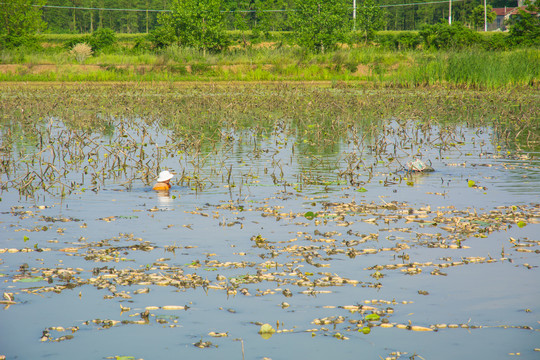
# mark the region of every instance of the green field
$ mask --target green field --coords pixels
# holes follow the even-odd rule
[[[115,46],[95,52],[83,61],[77,61],[65,44],[81,39],[80,35],[64,34],[47,34],[41,36],[39,46],[31,48],[21,48],[0,51],[0,81],[156,81],[160,82],[191,81],[304,81],[359,82],[374,86],[414,87],[439,85],[463,88],[538,87],[540,70],[540,51],[536,48],[519,48],[497,51],[476,47],[453,50],[427,50],[418,45],[413,49],[395,49],[396,41],[407,34],[418,37],[418,32],[378,32],[377,37],[378,42],[368,43],[344,44],[339,49],[322,53],[309,52],[293,44],[287,31],[272,33],[264,40],[253,38],[251,32],[229,32],[233,43],[226,51],[215,53],[173,45],[163,49],[153,49],[144,34],[118,34]],[[482,34],[488,39],[499,34]]]

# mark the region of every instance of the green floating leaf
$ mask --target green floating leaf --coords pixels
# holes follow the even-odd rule
[[[521,220],[517,222],[517,226],[520,228],[522,228],[526,226],[528,224],[524,221]]]
[[[29,237],[25,235],[26,236],[23,236],[24,243],[25,242],[29,240]]]
[[[475,186],[476,182],[475,184],[475,181],[471,180],[468,180],[468,187],[472,187]]]
[[[115,360],[135,360],[135,357],[131,356],[117,356],[116,355]]]
[[[311,211],[309,211],[304,214],[304,215],[306,219],[311,220],[315,218],[318,215]]]
[[[34,277],[30,278],[23,278],[18,280],[18,282],[29,283],[38,282],[44,280],[42,277]]]
[[[377,314],[373,313],[373,314],[366,315],[365,318],[365,319],[369,321],[372,320],[379,320],[380,318],[381,317]]]
[[[275,329],[269,324],[265,323],[260,328],[259,333],[262,334],[268,333],[271,334],[275,333]]]
[[[363,187],[360,188],[355,191],[362,192],[367,192],[368,190]]]
[[[371,331],[372,330],[368,327],[364,327],[361,329],[359,329],[359,332],[361,332],[365,334],[369,334]]]

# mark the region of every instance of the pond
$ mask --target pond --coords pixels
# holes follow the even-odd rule
[[[537,357],[539,349],[540,182],[538,92],[502,94],[467,92],[277,86],[104,87],[79,85],[72,87],[5,87],[2,97],[2,158],[0,216],[0,290],[3,294],[0,316],[0,354],[9,359],[172,359],[177,358],[234,359],[349,358],[431,359]],[[166,169],[176,173],[168,194],[150,190],[158,172]],[[416,158],[432,165],[434,173],[407,172],[407,162]]]

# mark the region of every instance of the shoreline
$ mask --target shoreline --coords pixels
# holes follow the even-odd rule
[[[422,89],[439,90],[470,91],[524,90],[533,91],[540,91],[540,81],[535,81],[532,85],[514,84],[510,84],[503,86],[491,87],[478,85],[458,84],[446,82],[442,82],[431,84],[404,84],[388,82],[380,82],[365,80],[246,80],[204,79],[202,80],[186,80],[164,81],[142,80],[107,80],[103,81],[91,80],[53,80],[49,81],[37,80],[20,80],[0,81],[0,88],[5,87],[12,87],[29,86],[40,87],[51,86],[55,87],[70,86],[87,86],[104,87],[128,85],[132,86],[135,85],[142,87],[154,86],[165,87],[191,87],[202,86],[206,87],[221,86],[295,86],[329,88],[354,88],[370,90],[396,90],[401,89],[418,90]]]

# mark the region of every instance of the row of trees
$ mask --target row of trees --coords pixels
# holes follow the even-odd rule
[[[235,28],[244,32],[249,29],[259,33],[261,24],[266,24],[265,31],[269,31],[270,24],[279,30],[292,30],[294,42],[307,49],[324,52],[340,43],[366,41],[372,38],[375,31],[384,28],[389,14],[372,0],[357,0],[358,7],[355,20],[350,15],[349,0],[267,0],[266,6],[294,6],[294,12],[263,12],[266,17],[259,17],[259,12],[251,11],[225,11],[223,5],[237,5],[239,10],[257,6],[259,0],[232,1],[226,2],[220,0],[159,0],[171,10],[159,13],[154,21],[154,29],[150,31],[149,39],[155,48],[164,47],[172,44],[212,51],[221,51],[230,45],[230,38],[226,32],[229,22],[233,22]],[[45,0],[12,0],[4,4],[0,16],[0,47],[15,46],[21,45],[45,28],[40,8],[32,5],[43,4]],[[540,19],[537,15],[538,7],[529,4],[528,11],[521,11],[518,17],[518,23],[511,27],[511,38],[516,39],[517,34],[531,44],[540,42]],[[91,43],[94,49],[100,44],[108,43],[114,35],[114,30],[103,31],[106,19],[98,17],[91,19],[91,24],[100,30],[92,36],[85,38],[84,42]],[[425,42],[430,45],[429,36],[436,36],[441,32],[467,34],[475,32],[456,22],[456,26],[449,30],[444,27],[432,27],[432,34],[425,38]],[[480,11],[471,11],[479,20],[473,20],[477,26],[484,13]],[[287,13],[287,22],[281,23],[277,19]],[[60,11],[66,8],[52,8]],[[471,40],[476,37],[467,35]],[[93,0],[97,2],[107,0]],[[517,43],[523,41],[512,40]]]
[[[47,7],[43,8],[43,20],[48,23],[48,31],[52,33],[92,33],[95,29],[106,27],[120,33],[140,33],[147,32],[153,29],[157,26],[157,18],[160,12],[152,11],[127,11],[130,10],[143,10],[147,9],[151,10],[168,9],[170,0],[47,0]],[[126,9],[124,10],[104,10],[106,9]]]
[[[375,31],[381,29],[384,24],[385,12],[372,0],[358,0],[359,6],[354,20],[349,19],[348,0],[295,0],[295,10],[290,16],[289,22],[291,26],[295,42],[306,49],[323,52],[345,42],[357,43],[362,40],[366,42],[373,38]],[[158,19],[159,27],[151,33],[150,39],[155,46],[162,47],[175,43],[181,46],[197,48],[205,50],[220,51],[229,45],[228,38],[225,34],[224,13],[219,10],[220,0],[172,0],[171,7],[172,13],[162,13]],[[482,43],[483,39],[474,31],[459,22],[454,22],[453,26],[441,22],[432,25],[424,24],[421,36],[425,45],[435,48],[469,46]],[[502,48],[522,43],[529,44],[540,43],[540,19],[537,15],[538,7],[530,3],[526,12],[521,9],[516,21],[511,28],[508,44],[502,44],[505,36],[494,37],[499,44],[488,44],[488,48]],[[481,6],[473,9],[475,25],[483,25],[484,18]],[[494,17],[494,12],[487,18],[492,21]],[[447,39],[439,44],[435,39]],[[241,29],[248,29],[244,22]],[[351,32],[351,21],[354,31]]]
[[[53,33],[90,33],[101,27],[107,27],[122,33],[142,33],[151,31],[158,26],[159,12],[143,10],[169,10],[176,5],[174,0],[48,0],[47,5],[52,7],[43,8],[43,19],[48,25],[49,31]],[[227,29],[247,29],[259,31],[293,31],[294,25],[291,19],[300,4],[294,0],[224,0],[219,2],[218,9],[223,12],[223,20]],[[411,30],[418,29],[424,24],[436,24],[442,19],[448,19],[448,3],[435,4],[430,3],[418,5],[396,6],[408,3],[417,4],[418,0],[381,0],[376,4],[384,6],[384,20],[381,25],[384,30]],[[456,1],[452,6],[452,18],[467,25],[477,25],[474,9],[483,4],[482,0]],[[488,4],[493,7],[517,7],[517,0],[489,0]],[[352,16],[353,0],[343,1],[343,7],[339,9],[345,18]],[[144,11],[115,11],[102,9],[138,9]],[[362,5],[360,0],[358,8]],[[84,10],[74,8],[85,8]]]
[[[150,34],[151,41],[158,47],[166,46],[174,43],[178,43],[183,46],[199,48],[205,50],[219,51],[229,45],[228,39],[225,33],[226,28],[225,23],[226,13],[220,10],[221,0],[209,0],[205,1],[191,0],[173,0],[171,4],[172,12],[161,14],[158,19],[159,27]],[[318,51],[324,51],[346,41],[346,37],[351,29],[351,23],[347,0],[296,0],[295,5],[295,10],[290,16],[289,22],[297,43],[306,48]],[[360,0],[360,5],[355,23],[366,41],[370,38],[375,30],[380,29],[383,23],[383,11],[375,4],[374,0]],[[253,21],[249,16],[255,14],[251,12],[235,12],[235,23],[238,29],[243,30],[249,29],[248,22]]]

